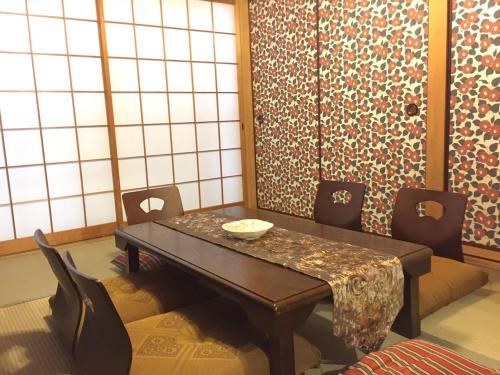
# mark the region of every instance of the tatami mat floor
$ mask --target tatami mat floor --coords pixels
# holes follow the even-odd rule
[[[0,307],[0,348],[0,374],[33,375],[77,374],[74,363],[60,345],[58,339],[51,331],[46,318],[49,313],[47,298],[43,298],[54,293],[56,282],[44,257],[39,251],[20,255],[0,258]],[[421,338],[443,345],[487,366],[500,369],[500,271],[487,270],[490,275],[490,282],[484,287],[424,319],[422,324],[423,332]],[[326,304],[320,304],[300,332],[321,349],[323,359],[321,368],[309,371],[307,375],[329,375],[337,373],[339,369],[354,362],[362,356],[362,352],[346,348],[331,336],[331,307]],[[108,263],[116,253],[113,237],[108,237],[61,247],[70,251],[77,265],[82,271],[100,278],[112,276],[120,272]],[[406,339],[391,332],[384,344],[384,347]]]

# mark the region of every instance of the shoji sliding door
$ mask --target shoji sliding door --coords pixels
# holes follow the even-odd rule
[[[201,0],[103,0],[109,63],[121,191],[125,191],[175,184],[180,190],[185,210],[189,210],[242,201],[242,182],[238,98],[236,42],[233,5]]]
[[[48,233],[108,223],[116,221],[106,112],[105,108],[99,39],[94,0],[9,1],[3,0],[0,4],[0,207],[0,241],[30,236],[37,227]]]
[[[172,0],[0,0],[0,254],[32,249],[33,244],[29,239],[37,227],[51,234],[52,243],[61,243],[110,233],[123,220],[116,197],[127,191],[175,184],[179,187],[185,209],[192,210],[243,201],[237,70],[237,47],[234,5],[226,1]]]

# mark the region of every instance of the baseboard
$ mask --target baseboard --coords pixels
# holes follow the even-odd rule
[[[497,270],[500,270],[500,252],[475,247],[468,245],[463,245],[464,256],[465,262],[483,267],[486,267]]]

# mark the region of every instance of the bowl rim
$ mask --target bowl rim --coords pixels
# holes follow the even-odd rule
[[[270,230],[273,226],[274,228],[274,223],[258,219],[241,219],[222,224],[222,229],[228,232],[233,233],[256,233]],[[233,224],[239,222],[245,220],[255,220],[264,224],[265,224],[265,228],[260,229],[256,230],[235,230],[229,229],[228,230],[227,225]]]

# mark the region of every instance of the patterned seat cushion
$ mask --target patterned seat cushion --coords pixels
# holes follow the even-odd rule
[[[420,317],[423,318],[452,302],[470,293],[488,283],[488,274],[474,266],[446,258],[435,256],[431,256],[431,272],[424,275],[419,279],[420,299]]]
[[[145,271],[154,269],[162,266],[166,264],[165,260],[161,256],[150,253],[145,251],[139,250],[139,269]],[[127,253],[122,251],[110,262],[122,270],[127,271],[128,260],[127,259]]]
[[[378,352],[374,352],[364,357],[357,363],[344,372],[345,375],[391,374],[409,375],[414,374],[446,375],[459,374],[464,375],[469,374],[482,375],[500,374],[497,370],[489,369],[463,357],[454,352],[434,344],[420,340],[409,340],[395,345]]]
[[[194,279],[168,266],[164,266],[150,271],[142,271],[102,280],[102,282],[111,298],[123,322],[126,323],[177,309],[195,303],[215,297],[214,293],[205,288]]]
[[[171,374],[208,375],[212,374],[223,375],[269,375],[269,366],[267,357],[262,348],[262,342],[238,306],[224,299],[219,298],[172,312],[141,320],[125,325],[132,343],[133,353],[131,375],[146,374],[150,375]],[[319,364],[321,352],[302,337],[294,336],[296,373],[300,373]]]

